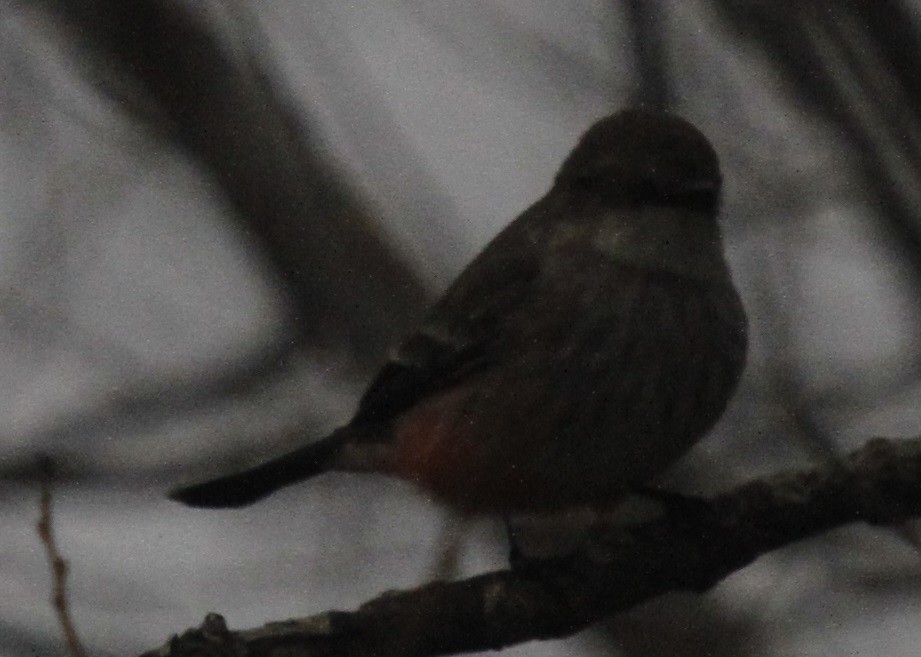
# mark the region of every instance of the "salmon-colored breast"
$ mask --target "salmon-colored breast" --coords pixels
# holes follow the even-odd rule
[[[501,432],[502,418],[469,417],[468,407],[473,388],[467,385],[429,398],[398,417],[393,426],[395,442],[392,458],[393,474],[413,483],[454,509],[466,514],[541,511],[563,507],[573,502],[552,491],[538,474],[524,465],[522,447],[512,434],[484,436],[480,434],[488,425]]]

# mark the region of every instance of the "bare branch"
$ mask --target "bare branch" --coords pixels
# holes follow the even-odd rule
[[[300,656],[315,655],[437,655],[502,648],[522,641],[566,637],[599,620],[672,590],[702,591],[771,550],[848,523],[892,524],[921,515],[921,438],[901,440],[874,439],[847,457],[843,466],[828,465],[757,480],[705,502],[678,517],[670,515],[632,527],[601,527],[589,545],[568,558],[535,562],[523,569],[488,573],[462,581],[429,584],[413,590],[386,594],[367,603],[354,612],[334,612],[230,633],[220,616],[211,613],[201,627],[187,632],[143,657],[209,654],[213,656],[246,654]]]

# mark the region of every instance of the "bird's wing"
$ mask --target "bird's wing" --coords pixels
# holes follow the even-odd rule
[[[449,288],[433,309],[423,325],[403,343],[373,381],[362,398],[353,423],[386,422],[431,394],[447,389],[492,366],[501,358],[509,343],[521,339],[522,326],[518,319],[534,295],[540,266],[538,246],[540,239],[534,220],[543,210],[539,201],[496,237],[478,257],[474,259]]]

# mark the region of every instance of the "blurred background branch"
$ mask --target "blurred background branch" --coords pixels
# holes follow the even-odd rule
[[[185,149],[205,166],[234,208],[243,230],[270,264],[278,289],[284,293],[294,336],[314,340],[338,338],[365,365],[378,363],[385,351],[419,313],[426,297],[419,279],[389,248],[359,192],[334,168],[317,135],[311,133],[299,109],[286,98],[251,47],[235,62],[217,36],[191,9],[170,0],[142,0],[131,5],[105,0],[74,3],[43,0],[44,5],[78,46],[105,64],[99,69],[145,94],[127,101],[135,116]]]

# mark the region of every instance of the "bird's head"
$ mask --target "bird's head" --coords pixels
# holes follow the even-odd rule
[[[687,121],[668,113],[634,109],[627,109],[598,121],[583,135],[579,143],[563,164],[556,178],[556,185],[599,195],[612,204],[649,204],[674,205],[705,210],[718,208],[721,179],[716,153],[705,136]]]

